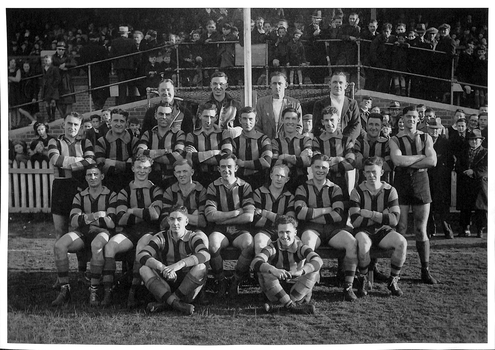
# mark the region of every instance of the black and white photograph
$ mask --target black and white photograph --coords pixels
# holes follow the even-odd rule
[[[1,79],[1,149],[2,155],[0,261],[0,349],[50,349],[65,346],[117,348],[125,346],[224,347],[323,346],[333,349],[495,349],[494,210],[489,205],[488,157],[489,6],[446,3],[395,4],[354,4],[368,7],[338,8],[324,2],[271,4],[242,2],[240,7],[201,8],[202,3],[55,3],[8,3],[0,16],[0,44],[9,73]],[[235,5],[214,0],[213,5]]]

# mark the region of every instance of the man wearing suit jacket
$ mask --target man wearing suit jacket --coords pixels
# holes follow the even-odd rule
[[[128,38],[129,30],[127,26],[121,26],[119,29],[120,37],[113,40],[112,39],[110,51],[110,57],[116,57],[133,53],[138,52],[136,45],[133,39]],[[136,65],[136,55],[132,55],[116,59],[113,63],[113,66],[117,74],[118,83],[119,82],[131,79],[135,77]],[[117,104],[122,104],[130,102],[129,95],[131,93],[126,90],[135,84],[124,83],[118,85],[119,89],[119,95],[117,99]]]
[[[285,90],[287,86],[287,78],[285,74],[281,72],[274,72],[271,77],[271,87],[272,93],[270,96],[262,97],[257,101],[256,108],[257,119],[255,128],[272,139],[279,137],[279,132],[283,131],[282,112],[288,107],[292,107],[297,110],[298,118],[298,125],[297,129],[300,133],[302,130],[302,109],[300,103],[297,99],[285,96]]]
[[[330,96],[317,101],[314,106],[313,115],[314,135],[319,136],[324,129],[322,122],[322,110],[329,105],[336,107],[339,112],[340,120],[340,129],[342,132],[343,136],[348,136],[355,140],[360,134],[361,128],[359,107],[357,101],[356,101],[345,96],[345,91],[348,85],[347,80],[346,73],[339,71],[334,71],[330,81]]]

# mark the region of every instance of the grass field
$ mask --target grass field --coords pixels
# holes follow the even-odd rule
[[[206,292],[210,305],[197,307],[193,316],[183,316],[172,310],[154,315],[144,313],[144,306],[150,299],[145,290],[141,290],[142,307],[135,310],[125,310],[126,289],[119,286],[115,295],[116,305],[106,310],[88,307],[88,289],[75,283],[76,257],[71,255],[72,304],[64,309],[54,309],[49,305],[57,293],[50,288],[56,277],[53,260],[53,235],[50,221],[40,216],[20,219],[15,217],[9,223],[8,286],[8,343],[58,344],[174,344],[194,345],[287,344],[372,344],[381,343],[383,347],[399,346],[393,343],[419,344],[428,347],[438,342],[448,348],[450,343],[459,343],[477,348],[491,348],[488,341],[487,284],[487,239],[469,238],[458,238],[448,241],[439,236],[432,239],[431,265],[433,274],[441,281],[438,285],[432,286],[420,283],[419,261],[412,236],[408,236],[408,252],[400,283],[404,297],[391,297],[384,283],[376,283],[369,297],[350,303],[342,300],[341,289],[334,284],[335,261],[326,261],[321,283],[314,288],[313,298],[317,313],[309,316],[287,314],[281,311],[273,314],[265,314],[258,299],[259,288],[251,282],[244,285],[238,298],[234,300],[218,300],[209,287]],[[388,262],[380,260],[380,269],[388,270]]]

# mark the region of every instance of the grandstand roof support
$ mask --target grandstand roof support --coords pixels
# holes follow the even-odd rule
[[[244,96],[245,106],[253,106],[252,85],[252,59],[251,55],[252,51],[251,46],[251,15],[250,8],[244,8],[243,13],[244,26],[243,30],[244,40]]]

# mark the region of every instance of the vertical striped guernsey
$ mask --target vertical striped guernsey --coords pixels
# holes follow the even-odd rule
[[[394,142],[398,147],[402,153],[402,155],[408,156],[413,155],[425,155],[426,144],[426,140],[431,137],[427,134],[421,131],[417,131],[412,139],[406,134],[403,132],[401,132],[391,138],[389,142]],[[431,140],[429,141],[433,144]]]
[[[155,172],[160,172],[167,177],[173,177],[173,165],[175,161],[183,159],[185,157],[184,146],[185,148],[186,135],[182,130],[174,128],[170,129],[161,137],[158,133],[158,126],[154,126],[152,130],[147,130],[141,137],[140,141],[138,142],[137,149],[161,150],[165,149],[172,150],[172,152],[160,157],[154,159],[153,170]]]
[[[110,174],[119,173],[127,173],[131,171],[131,158],[134,152],[136,143],[139,140],[136,138],[126,130],[124,132],[121,136],[116,135],[112,130],[109,130],[105,136],[100,137],[97,141],[95,148],[96,159],[98,163],[105,163],[105,173],[109,172]]]
[[[332,157],[342,157],[345,159],[337,164],[339,165],[330,167],[330,173],[340,173],[342,174],[347,171],[353,170],[355,167],[355,156],[353,151],[354,143],[350,137],[342,135],[339,129],[336,133],[330,134],[325,131],[319,136],[314,138],[313,143],[313,150],[315,154],[320,153]]]
[[[306,174],[305,168],[310,167],[311,158],[307,156],[301,156],[301,153],[305,150],[312,150],[312,139],[304,136],[300,134],[296,134],[295,136],[290,139],[286,137],[279,137],[273,140],[272,141],[272,146],[273,158],[274,160],[278,159],[279,155],[285,154],[288,155],[296,155],[296,164],[293,164],[283,160],[283,163],[288,165],[291,169],[296,168],[296,176]]]
[[[239,137],[237,137],[232,140],[232,145],[233,153],[240,159],[246,162],[244,168],[239,168],[237,175],[240,176],[247,176],[255,174],[264,169],[268,169],[270,168],[273,155],[271,141],[267,136],[258,131],[254,131],[254,136],[250,137],[246,136],[243,131]]]
[[[250,185],[242,179],[238,178],[231,188],[227,188],[223,183],[220,177],[208,186],[207,193],[207,197],[205,209],[205,213],[207,218],[211,212],[218,211],[226,212],[236,210],[242,208],[245,212],[247,211],[254,212],[254,203],[252,189]]]
[[[187,208],[188,214],[192,215],[196,210],[198,216],[204,216],[205,207],[206,203],[206,190],[200,183],[193,181],[195,188],[186,196],[183,195],[178,183],[174,183],[164,191],[163,198],[163,207],[160,219],[159,221],[162,222],[162,220],[170,214],[170,209],[176,205],[181,205]]]
[[[73,172],[81,172],[89,165],[95,163],[95,157],[92,143],[87,139],[77,139],[73,142],[71,142],[62,134],[58,139],[52,138],[48,144],[48,154],[50,161],[54,167],[54,175],[55,179],[64,178],[73,178]]]
[[[111,229],[115,228],[116,217],[117,195],[116,193],[111,191],[104,186],[97,198],[92,198],[88,188],[78,193],[74,198],[72,205],[72,209],[70,213],[71,226],[79,228],[86,226],[85,218],[85,214],[91,214],[100,211],[105,211],[107,216],[100,218],[95,222],[90,224],[101,228]]]
[[[396,189],[386,182],[382,182],[382,186],[376,194],[372,194],[366,187],[365,182],[362,182],[361,184],[352,190],[350,197],[351,204],[349,211],[351,222],[354,228],[374,226],[378,227],[385,225],[395,227],[398,222],[400,214],[400,209],[398,199],[398,195]],[[362,217],[360,214],[360,209],[365,209],[376,212],[376,221],[371,219]]]
[[[318,190],[312,178],[297,188],[295,198],[295,207],[297,218],[301,220],[323,224],[331,224],[342,222],[344,209],[342,189],[338,186],[327,179],[321,190]],[[319,208],[327,208],[331,207],[333,210],[331,214],[326,214],[322,217],[314,218],[314,209]]]
[[[262,214],[255,214],[253,221],[256,227],[268,228],[272,228],[274,223],[266,216],[265,212],[271,212],[280,215],[295,215],[294,202],[294,196],[288,191],[283,192],[278,198],[274,198],[270,191],[267,187],[263,186],[254,191],[254,199],[255,207],[262,210]]]
[[[185,235],[177,241],[173,239],[172,234],[170,230],[157,233],[146,246],[138,254],[136,258],[144,267],[149,259],[153,257],[168,266],[182,260],[184,261],[187,268],[198,264],[205,263],[210,260],[210,254],[208,250],[208,239],[204,233],[200,232],[187,231]]]
[[[231,140],[221,128],[214,124],[214,130],[207,134],[203,129],[199,129],[187,135],[185,142],[186,146],[192,146],[198,151],[190,154],[191,159],[196,168],[200,171],[209,173],[216,172],[216,167],[219,163],[221,155],[212,156],[210,151],[217,150],[227,150],[232,151]]]
[[[149,180],[146,186],[138,188],[134,185],[134,180],[130,184],[120,191],[117,197],[117,225],[122,226],[131,226],[144,221],[149,222],[151,221],[150,217],[149,208],[152,202],[158,203],[155,206],[160,208],[159,216],[161,213],[163,192],[161,188],[152,184]],[[128,208],[138,208],[142,210],[142,217],[135,216],[137,215],[127,213]]]

